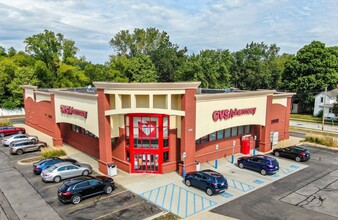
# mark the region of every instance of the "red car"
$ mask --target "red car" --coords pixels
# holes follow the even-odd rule
[[[0,127],[0,137],[3,137],[7,135],[18,134],[25,134],[25,128],[18,127],[8,126],[3,126],[5,127]]]

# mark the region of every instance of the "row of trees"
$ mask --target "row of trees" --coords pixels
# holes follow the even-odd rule
[[[26,38],[24,42],[26,46],[25,51],[18,52],[13,48],[6,49],[0,46],[0,105],[5,108],[14,108],[22,105],[22,91],[20,85],[27,84],[35,85],[41,88],[82,87],[89,85],[94,81],[141,82],[201,81],[201,87],[223,89],[230,87],[234,87],[247,90],[264,89],[282,89],[299,93],[299,98],[306,106],[312,106],[313,96],[327,86],[330,90],[338,83],[338,47],[326,47],[324,43],[315,41],[299,50],[296,55],[288,54],[279,54],[280,48],[274,44],[254,43],[247,44],[245,48],[236,52],[231,52],[225,49],[213,50],[203,50],[196,54],[189,55],[187,48],[181,48],[176,44],[172,43],[167,33],[154,28],[146,29],[136,29],[132,32],[125,30],[121,31],[113,37],[109,43],[114,51],[105,64],[93,64],[84,57],[76,57],[78,50],[74,41],[67,39],[60,33],[56,34],[48,30]]]

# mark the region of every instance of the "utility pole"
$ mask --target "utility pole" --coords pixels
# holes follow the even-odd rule
[[[322,131],[324,131],[324,127],[325,115],[325,111],[326,99],[327,91],[327,87],[325,87],[325,91],[323,103],[323,109],[322,124]]]

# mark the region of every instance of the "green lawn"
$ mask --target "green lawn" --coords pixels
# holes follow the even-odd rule
[[[311,114],[291,114],[290,117],[290,119],[297,120],[311,121],[316,122],[321,122],[322,119],[319,117],[315,117]]]

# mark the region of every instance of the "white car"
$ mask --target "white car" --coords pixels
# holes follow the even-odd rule
[[[3,138],[2,141],[3,146],[9,146],[12,142],[17,141],[27,141],[31,140],[35,143],[39,142],[38,141],[38,137],[36,136],[24,134],[16,134],[14,135],[13,135],[6,137]]]

